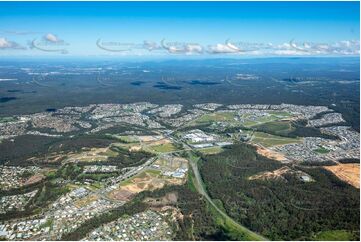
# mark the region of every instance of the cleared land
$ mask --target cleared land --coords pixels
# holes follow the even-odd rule
[[[288,160],[283,154],[266,148],[258,146],[256,146],[257,150],[256,150],[258,154],[259,154],[268,158],[273,159],[279,161],[286,161]]]
[[[100,197],[98,195],[94,194],[91,194],[81,199],[76,201],[75,204],[76,207],[80,208],[88,205],[93,202],[98,200]]]
[[[187,168],[188,166],[188,160],[178,157],[171,157],[169,158],[160,158],[153,164],[158,165],[159,165],[161,170],[166,171],[173,171],[179,168]]]
[[[290,176],[299,177],[304,175],[307,176],[309,175],[305,173],[297,170],[294,170],[286,166],[281,167],[281,168],[271,171],[262,172],[258,174],[250,176],[248,179],[251,180],[275,180],[287,182],[287,180],[286,176]]]
[[[129,150],[130,151],[138,151],[142,150],[154,153],[164,153],[171,152],[176,150],[176,147],[172,144],[171,140],[167,139],[160,135],[150,136],[138,136],[132,135],[134,136],[118,136],[116,137],[125,143],[117,143],[116,145],[120,147],[122,147]]]
[[[79,153],[74,153],[72,154],[70,153],[67,155],[68,157],[67,161],[78,161],[87,162],[104,161],[108,160],[109,157],[115,157],[119,154],[118,153],[110,149],[111,146],[103,148],[92,148],[89,150],[85,150],[85,149]]]
[[[150,146],[149,149],[154,152],[163,153],[174,151],[176,150],[176,148],[173,144],[169,143],[164,143],[166,144],[161,144],[153,146]]]
[[[205,114],[198,118],[192,121],[188,124],[188,126],[192,126],[197,125],[210,123],[215,122],[222,122],[237,123],[236,119],[235,121],[236,113],[234,112],[214,112],[216,113]]]
[[[250,114],[245,114],[240,117],[244,120],[242,124],[246,127],[255,127],[259,125],[268,124],[274,125],[275,124],[279,124],[281,120],[283,124],[287,124],[290,122],[283,122],[286,121],[291,120],[293,117],[290,113],[277,111],[270,111],[268,112],[270,115],[255,118],[250,118],[253,116]],[[290,127],[291,126],[282,126],[282,127],[277,125],[277,127],[273,127],[273,128],[282,129],[286,129]],[[278,121],[276,122],[273,121]]]
[[[24,185],[28,185],[39,182],[40,181],[44,179],[45,177],[45,175],[43,174],[36,174],[30,177],[25,181]]]
[[[196,149],[199,151],[203,154],[217,154],[223,151],[223,148],[218,146],[213,146],[215,147],[204,148],[200,149]]]
[[[160,174],[161,172],[157,170],[147,170],[132,178],[126,181],[122,182],[118,188],[111,191],[108,195],[110,198],[122,201],[128,201],[138,193],[147,190],[154,191],[152,190],[163,188],[164,186],[169,184],[174,185],[180,185],[184,183],[185,179],[181,179],[163,176]]]
[[[278,136],[265,133],[261,132],[254,132],[251,142],[254,143],[259,144],[266,147],[270,147],[279,145],[283,145],[293,143],[299,143],[303,140],[299,138],[291,138]]]
[[[359,189],[360,187],[360,164],[337,164],[339,165],[331,166],[324,166],[324,168],[330,171],[334,174],[340,179]]]

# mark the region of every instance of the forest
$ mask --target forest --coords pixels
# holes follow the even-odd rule
[[[229,216],[233,218],[248,228],[272,240],[311,240],[321,231],[346,230],[355,239],[359,239],[359,219],[360,211],[359,190],[341,181],[331,173],[320,167],[309,168],[293,166],[289,167],[306,173],[313,178],[313,182],[303,182],[296,176],[286,174],[286,179],[261,179],[249,180],[250,176],[267,171],[273,171],[285,165],[258,155],[254,147],[247,144],[237,144],[227,148],[224,152],[213,155],[203,155],[200,166],[200,172],[211,198],[219,200]]]

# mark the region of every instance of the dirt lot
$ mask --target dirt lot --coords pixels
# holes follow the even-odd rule
[[[278,152],[265,148],[264,148],[260,146],[256,146],[257,150],[257,153],[268,158],[273,159],[279,161],[283,161],[283,162],[287,161],[287,158],[282,154]]]
[[[76,207],[79,208],[83,207],[88,205],[94,201],[98,200],[99,198],[99,196],[94,194],[91,194],[87,196],[76,201],[75,204]]]
[[[184,168],[188,167],[188,160],[178,157],[162,157],[164,158],[159,158],[155,163],[155,164],[161,166],[163,171],[173,171],[179,168]]]
[[[286,175],[291,175],[297,178],[297,176],[300,180],[300,177],[305,176],[309,177],[311,179],[308,181],[314,181],[307,173],[297,170],[295,170],[289,167],[285,166],[282,167],[273,171],[268,171],[257,174],[249,177],[249,180],[276,180],[286,182],[288,182],[286,178]]]
[[[29,178],[25,181],[24,185],[29,185],[40,181],[46,177],[42,174],[37,174],[35,175],[34,175]]]
[[[168,139],[164,138],[165,139],[162,139],[155,141],[148,142],[149,145],[154,146],[168,144],[172,142]]]
[[[360,165],[358,164],[343,164],[339,164],[334,166],[325,166],[324,168],[330,171],[334,174],[340,179],[359,189],[360,187]]]
[[[282,176],[288,173],[292,173],[293,171],[289,168],[285,166],[281,168],[273,171],[264,172],[250,177],[249,176],[249,180],[274,180],[272,179],[278,180],[282,180],[286,181],[284,177]]]
[[[112,191],[108,194],[110,198],[123,201],[128,201],[136,194],[146,190],[150,190],[150,191],[164,187],[166,184],[181,185],[186,181],[183,179],[173,178],[162,176],[157,172],[151,171],[146,171],[131,179],[117,189]]]
[[[149,204],[153,207],[161,207],[165,206],[176,205],[178,198],[178,194],[174,192],[170,193],[168,193],[164,196],[159,198],[147,198],[143,201]]]
[[[110,197],[113,199],[121,201],[128,201],[136,194],[124,189],[119,189],[121,190],[115,190],[110,193],[109,196]]]

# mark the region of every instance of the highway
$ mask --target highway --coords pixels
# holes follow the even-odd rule
[[[193,148],[184,142],[179,140],[175,137],[170,136],[170,137],[173,141],[183,145],[183,146],[189,153],[189,162],[194,174],[195,180],[195,184],[194,184],[198,192],[199,193],[207,200],[226,221],[228,221],[241,232],[243,232],[246,236],[247,234],[246,240],[251,240],[264,241],[269,240],[264,237],[248,229],[237,222],[220,209],[217,206],[212,200],[211,198],[208,194],[205,188],[200,174],[199,171],[197,163],[199,158],[197,159],[193,156],[195,156],[194,148]]]

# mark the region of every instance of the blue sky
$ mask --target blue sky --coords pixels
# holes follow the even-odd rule
[[[231,55],[316,55],[359,54],[359,2],[25,2],[0,2],[0,55],[51,55],[64,54],[77,56],[90,55],[161,55],[170,54],[193,55],[216,54]]]

